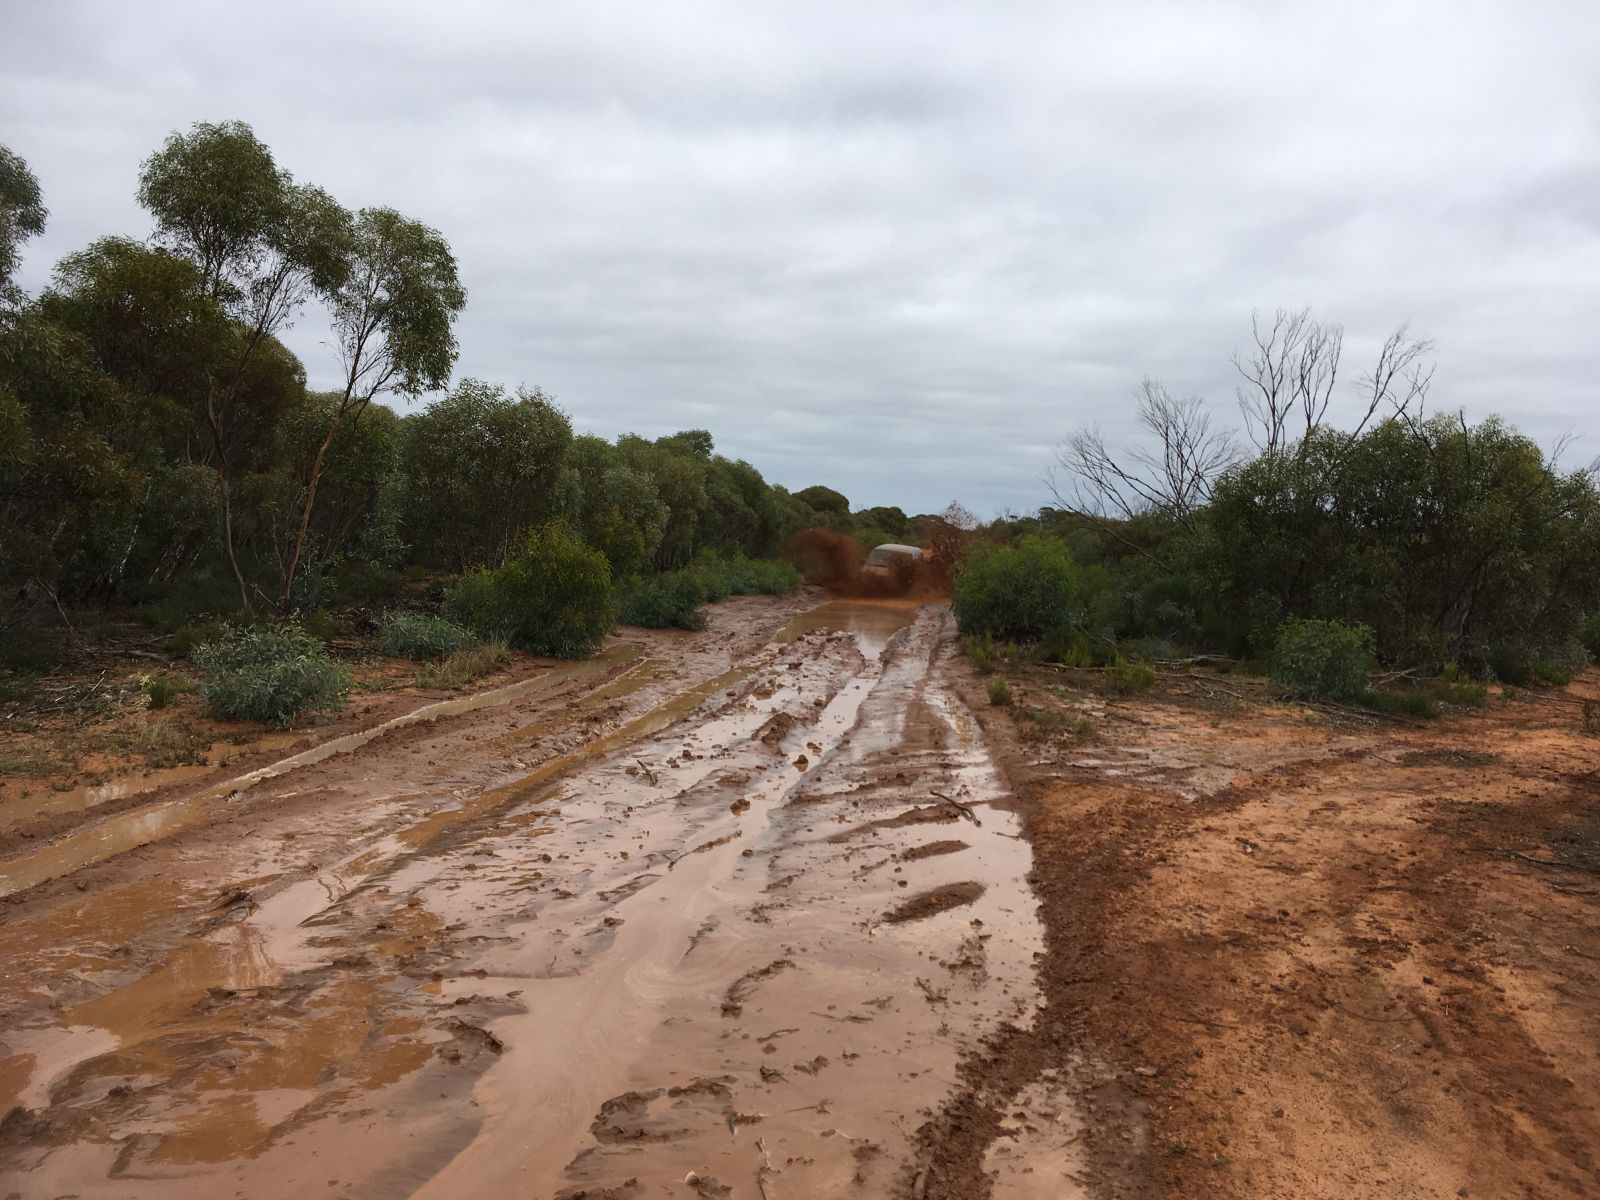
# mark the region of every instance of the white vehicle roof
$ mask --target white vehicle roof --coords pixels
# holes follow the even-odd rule
[[[869,554],[867,559],[868,565],[885,565],[892,559],[898,557],[906,557],[914,559],[922,559],[923,551],[917,547],[900,544],[884,544],[876,547]]]

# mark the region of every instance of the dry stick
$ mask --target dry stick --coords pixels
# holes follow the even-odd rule
[[[981,822],[972,808],[957,801],[945,794],[937,791],[931,791],[930,794],[950,804],[972,821],[975,826],[981,826]]]

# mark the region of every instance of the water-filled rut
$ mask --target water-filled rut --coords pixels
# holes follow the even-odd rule
[[[960,1060],[1003,1024],[1032,1021],[1040,928],[1026,880],[1031,858],[973,722],[941,675],[953,643],[944,609],[854,604],[817,609],[754,653],[646,710],[463,795],[432,819],[373,829],[313,873],[217,897],[143,971],[117,972],[115,938],[138,937],[138,921],[109,912],[52,930],[51,964],[74,983],[6,1035],[0,1087],[12,1080],[18,1104],[0,1127],[0,1168],[18,1196],[752,1196],[913,1195],[919,1178],[915,1132],[957,1085]],[[314,763],[294,779],[299,792],[317,786]]]

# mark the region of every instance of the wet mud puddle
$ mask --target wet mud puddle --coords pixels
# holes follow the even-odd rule
[[[149,1196],[809,1196],[910,1194],[919,1176],[915,1132],[957,1086],[957,1063],[1003,1023],[1029,1024],[1038,1001],[1031,974],[1041,935],[1026,880],[1030,859],[970,717],[938,675],[950,642],[943,610],[851,604],[811,614],[763,659],[714,680],[660,716],[601,740],[564,765],[497,790],[479,821],[351,856],[348,877],[308,879],[203,931],[156,972],[67,1012],[33,1045],[33,1085],[0,1134],[0,1170],[17,1195]],[[1024,1123],[995,1161],[998,1196],[1060,1195],[1065,1159],[1047,1154],[1036,1172]],[[1060,1110],[1048,1097],[1029,1111]]]

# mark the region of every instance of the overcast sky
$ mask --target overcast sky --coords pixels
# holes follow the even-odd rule
[[[199,120],[244,119],[298,179],[322,184],[349,206],[388,204],[440,228],[454,247],[468,292],[457,374],[545,387],[588,433],[710,428],[720,448],[790,487],[827,482],[859,504],[891,503],[926,512],[957,498],[980,512],[1038,507],[1053,446],[1077,425],[1098,421],[1114,440],[1127,432],[1133,388],[1146,373],[1235,417],[1229,353],[1248,335],[1251,308],[1306,305],[1346,326],[1349,375],[1401,320],[1438,342],[1434,405],[1508,417],[1546,444],[1572,429],[1585,459],[1600,450],[1600,2],[1315,3],[660,3],[109,3],[9,0],[1,9],[0,139],[26,158],[41,181],[52,221],[24,258],[22,284],[39,289],[57,258],[106,233],[148,234],[134,195],[139,164],[169,132]],[[316,385],[330,383],[334,364],[309,319],[289,337]]]

